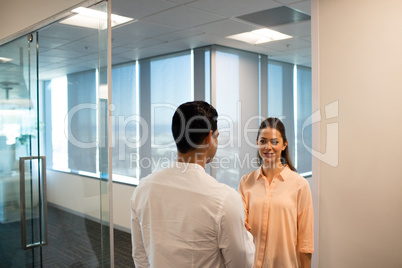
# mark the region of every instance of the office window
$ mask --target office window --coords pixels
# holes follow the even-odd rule
[[[67,84],[68,116],[68,168],[72,170],[88,172],[93,173],[97,173],[97,150],[96,146],[97,136],[97,119],[96,102],[97,98],[96,93],[97,86],[96,81],[96,70],[91,70],[89,71],[81,72],[67,75]]]
[[[218,120],[218,128],[220,132],[218,140],[219,147],[214,161],[212,164],[212,173],[215,172],[216,179],[236,189],[241,177],[247,173],[257,168],[255,164],[257,150],[255,146],[256,133],[243,131],[246,129],[258,129],[259,108],[258,104],[259,78],[259,58],[258,54],[221,47],[216,47],[215,60],[216,68],[216,85],[215,89],[216,107],[219,115]]]
[[[67,75],[44,82],[46,93],[46,110],[51,110],[51,115],[46,117],[47,119],[46,125],[47,140],[50,144],[47,145],[47,151],[52,151],[48,155],[52,156],[50,163],[52,168],[56,170],[67,171],[83,172],[92,174],[97,172],[97,150],[96,141],[97,133],[96,90],[96,70],[91,70]]]
[[[153,172],[169,166],[176,156],[176,148],[171,132],[171,119],[176,108],[181,104],[194,99],[212,101],[219,113],[218,127],[220,132],[218,149],[214,162],[207,166],[207,171],[220,181],[236,189],[241,176],[257,168],[257,150],[255,141],[259,124],[263,118],[260,114],[279,117],[285,124],[292,159],[299,173],[306,175],[311,174],[311,155],[305,150],[305,146],[311,147],[311,126],[303,127],[303,123],[311,113],[311,68],[294,65],[282,62],[269,60],[257,54],[219,46],[210,46],[159,57],[149,58],[112,67],[112,154],[113,180],[136,185],[140,179]],[[97,103],[97,80],[96,69],[67,75],[43,83],[46,93],[46,109],[52,111],[46,115],[47,143],[52,144],[47,146],[48,155],[52,156],[49,164],[53,169],[97,176],[102,169],[104,148],[97,147],[98,131],[97,121],[101,115]],[[264,104],[259,100],[262,95],[264,99]]]
[[[137,181],[139,173],[138,167],[135,161],[138,157],[138,143],[139,139],[138,134],[139,123],[138,106],[138,93],[136,71],[136,67],[135,63],[130,63],[112,67],[112,101],[113,105],[112,116],[112,163],[113,180],[122,182],[133,183]]]
[[[275,61],[268,61],[268,117],[277,117],[285,124],[286,134],[288,141],[289,150],[293,163],[295,160],[295,146],[294,123],[294,110],[293,91],[294,75],[293,71],[294,65],[292,64]]]
[[[190,50],[182,53],[177,53],[167,56],[155,58],[150,61],[150,89],[151,93],[150,97],[151,105],[151,136],[152,142],[151,146],[152,164],[152,170],[155,171],[165,167],[176,157],[176,148],[171,131],[171,122],[174,111],[180,104],[193,100],[191,54]]]
[[[305,121],[311,115],[312,111],[312,87],[311,68],[301,66],[297,66],[297,93],[296,91],[297,99],[296,104],[297,108],[296,135],[296,142],[297,140],[296,149],[297,149],[296,156],[297,161],[296,163],[298,172],[307,175],[311,173],[312,167],[312,157],[310,153],[305,148],[312,148],[312,129],[311,124]],[[306,122],[306,127],[303,130],[303,126]]]
[[[311,156],[304,147],[307,145],[311,148],[311,126],[306,127],[303,132],[302,128],[305,121],[311,114],[311,68],[291,64],[277,61],[268,61],[268,116],[274,116],[280,118],[285,125],[288,142],[292,161],[299,174],[307,176],[311,173]],[[304,139],[302,139],[302,130],[304,135]]]
[[[67,129],[67,121],[64,119],[68,111],[67,102],[67,76],[61,76],[63,77],[56,78],[49,81],[45,82],[46,96],[49,98],[46,102],[47,107],[46,108],[51,110],[51,113],[47,113],[51,122],[47,121],[45,124],[47,130],[46,133],[51,133],[51,138],[46,140],[50,142],[52,150],[48,150],[51,154],[47,153],[47,155],[52,155],[52,160],[47,162],[52,164],[51,166],[53,169],[65,171],[69,170],[68,165],[68,141],[64,131]],[[49,149],[50,145],[46,147]]]
[[[237,109],[239,102],[239,56],[234,54],[222,51],[216,51],[216,108],[218,111],[218,128],[220,132],[218,140],[218,149],[215,157],[216,167],[216,178],[221,182],[223,182],[235,188],[240,175],[240,170],[234,166],[236,156],[239,156],[238,140],[239,136],[238,129],[238,109]]]

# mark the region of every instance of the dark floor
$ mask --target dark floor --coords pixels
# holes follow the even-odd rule
[[[102,248],[101,239],[102,235],[108,239],[109,235],[109,227],[104,227],[101,231],[101,225],[96,222],[64,211],[48,205],[48,245],[42,247],[42,251],[43,267],[55,268],[60,267],[72,267],[76,268],[85,267],[101,267],[102,257],[103,256],[108,256],[109,248]],[[32,267],[32,262],[38,264],[40,253],[39,249],[29,250],[21,250],[21,227],[19,222],[12,223],[0,224],[0,267],[8,268],[15,267],[19,268],[28,267]],[[130,234],[119,230],[114,230],[114,262],[116,268],[134,267],[133,261],[131,255],[131,239]],[[108,260],[103,260],[103,263],[108,263]],[[102,251],[108,254],[102,255]]]

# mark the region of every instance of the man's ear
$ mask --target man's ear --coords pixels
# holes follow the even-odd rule
[[[205,138],[203,142],[203,144],[210,146],[210,145],[213,141],[213,131],[210,131],[206,137]]]

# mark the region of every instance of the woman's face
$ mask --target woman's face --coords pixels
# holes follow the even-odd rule
[[[265,166],[272,166],[272,168],[274,164],[281,164],[281,152],[287,147],[287,142],[283,143],[283,139],[278,129],[268,127],[261,130],[257,142],[259,153],[262,159]]]

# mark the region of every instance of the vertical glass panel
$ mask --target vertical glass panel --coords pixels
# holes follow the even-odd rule
[[[171,161],[174,160],[176,153],[176,148],[171,131],[171,122],[174,111],[179,105],[185,102],[192,101],[191,82],[191,58],[190,51],[162,57],[159,57],[151,60],[150,70],[151,82],[151,110],[152,168],[155,171],[168,166]]]
[[[71,26],[63,19],[39,31],[39,43],[40,83],[44,93],[40,98],[44,106],[40,119],[44,121],[45,136],[43,142],[46,146],[46,152],[50,159],[47,172],[48,212],[48,225],[49,231],[48,244],[43,247],[43,267],[110,267],[110,233],[108,127],[108,88],[107,67],[107,2],[88,8],[99,15],[96,19],[86,20]],[[69,20],[80,15],[74,11],[69,14]]]
[[[38,155],[38,135],[39,123],[37,115],[37,52],[36,47],[37,41],[35,33],[15,40],[0,47],[0,175],[0,267],[30,267],[39,266],[41,262],[41,249],[40,245],[26,249],[22,242],[30,244],[41,241],[41,231],[39,219],[40,206],[38,187],[38,161],[29,162],[24,172],[20,173],[20,158]],[[25,211],[20,209],[25,205]],[[21,192],[21,185],[24,186]]]
[[[100,205],[99,209],[100,213],[100,239],[101,257],[99,261],[101,267],[108,267],[113,266],[113,261],[110,254],[113,246],[110,237],[111,222],[110,221],[110,201],[109,184],[112,183],[109,168],[109,153],[111,153],[109,150],[109,108],[111,92],[109,92],[109,84],[113,81],[109,81],[108,68],[109,59],[108,54],[108,35],[109,35],[107,18],[108,8],[107,2],[104,2],[96,6],[93,9],[106,15],[101,19],[99,19],[98,32],[98,58],[99,60],[97,86],[97,117],[98,149],[97,153],[98,159],[98,165],[100,176]],[[91,229],[87,226],[88,234]],[[93,251],[96,251],[95,246]]]
[[[311,68],[301,66],[297,66],[297,138],[297,169],[299,173],[307,173],[311,172],[312,168],[312,157],[310,153],[305,148],[312,148],[312,130],[311,123],[305,121],[312,113],[311,106],[312,108],[312,91]],[[303,130],[303,124],[307,123],[306,126]]]

